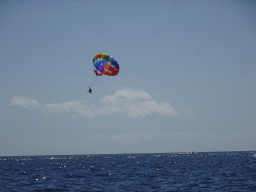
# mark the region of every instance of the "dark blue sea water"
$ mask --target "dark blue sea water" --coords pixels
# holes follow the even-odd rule
[[[0,157],[0,190],[5,192],[14,191],[22,192],[23,191],[98,191],[193,191],[256,191],[256,157],[252,156],[252,152],[212,152],[210,153],[184,154],[165,153],[157,154],[126,154],[104,155],[89,155],[55,156],[36,156]]]

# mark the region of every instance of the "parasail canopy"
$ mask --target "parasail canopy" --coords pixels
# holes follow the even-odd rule
[[[115,59],[111,56],[106,54],[107,53],[101,53],[99,54],[98,54],[94,57],[93,62],[94,68],[95,66],[94,73],[98,76],[102,76],[102,74],[110,76],[114,76],[118,74],[120,69],[119,65]]]

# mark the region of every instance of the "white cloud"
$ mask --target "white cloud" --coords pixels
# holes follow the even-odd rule
[[[100,100],[101,103],[109,104],[118,103],[123,103],[124,99],[127,102],[131,102],[139,100],[152,100],[152,97],[146,92],[142,90],[136,91],[135,91],[130,88],[131,89],[124,89],[115,91],[115,94],[113,95],[109,95]]]
[[[38,108],[44,111],[49,112],[67,112],[72,114],[75,118],[77,115],[81,115],[90,118],[101,115],[114,114],[125,114],[131,118],[143,117],[154,114],[161,116],[176,116],[177,114],[176,110],[168,103],[159,103],[155,101],[148,93],[142,90],[135,91],[131,89],[123,89],[115,91],[114,95],[110,95],[106,96],[98,101],[101,103],[101,107],[94,107],[88,106],[86,101],[82,100],[77,100],[66,102],[61,103],[45,104],[40,104],[35,100],[28,97],[16,96],[11,99],[11,105],[16,105],[24,107],[29,109]]]
[[[55,104],[47,104],[43,105],[42,109],[45,111],[52,112],[66,112],[71,113],[73,117],[75,117],[80,114],[81,115],[91,118],[95,117],[94,116],[94,114],[92,112],[92,108],[86,105],[86,101],[82,100],[73,100],[75,101],[64,102],[59,104],[53,103]]]

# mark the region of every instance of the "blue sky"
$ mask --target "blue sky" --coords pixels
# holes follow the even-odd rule
[[[11,155],[58,155],[81,154],[137,153],[229,151],[256,150],[256,23],[256,5],[254,1],[227,0],[223,1],[170,1],[166,0],[152,1],[95,0],[89,1],[23,0],[0,1],[0,105],[0,156]],[[112,77],[94,77],[92,61],[93,57],[100,53],[106,53],[114,57],[120,65],[119,75]],[[87,93],[87,88],[94,81],[91,95]]]

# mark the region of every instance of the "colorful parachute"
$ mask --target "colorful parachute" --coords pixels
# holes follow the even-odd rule
[[[111,56],[106,54],[107,53],[101,53],[99,54],[98,54],[94,57],[93,62],[94,68],[95,66],[94,73],[98,76],[102,76],[102,74],[110,76],[114,76],[118,74],[120,69],[119,65],[115,59]]]

